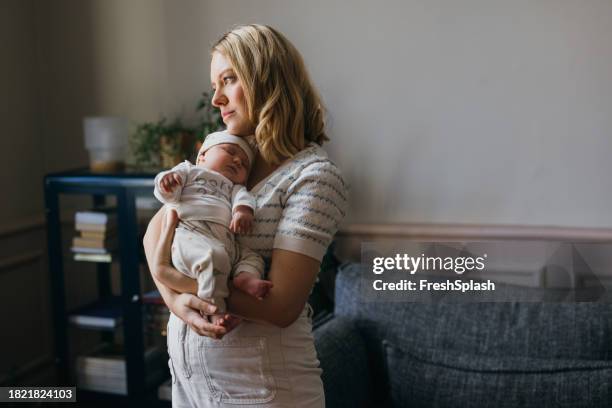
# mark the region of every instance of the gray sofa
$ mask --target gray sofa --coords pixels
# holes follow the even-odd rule
[[[555,304],[551,303],[516,303],[426,304],[422,303],[362,302],[359,296],[360,269],[358,264],[345,264],[339,268],[335,288],[335,306],[333,316],[321,320],[314,331],[316,345],[323,371],[327,407],[539,407],[612,407],[612,305],[604,303]]]

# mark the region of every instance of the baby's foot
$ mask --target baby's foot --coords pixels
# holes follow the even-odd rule
[[[219,314],[215,315],[211,315],[210,318],[211,323],[215,325],[221,326],[225,326],[225,315]]]
[[[233,283],[235,287],[255,297],[260,300],[262,300],[268,295],[269,291],[273,286],[272,282],[265,280],[260,279],[249,273],[243,272],[238,275],[233,279]]]

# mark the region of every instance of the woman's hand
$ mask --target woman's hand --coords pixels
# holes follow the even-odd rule
[[[238,325],[241,320],[228,314],[223,317],[223,326],[213,325],[206,316],[216,313],[216,306],[205,301],[190,293],[179,293],[169,288],[157,279],[160,270],[171,271],[182,278],[195,282],[175,269],[171,265],[171,247],[178,218],[175,211],[161,209],[153,218],[149,224],[143,244],[151,272],[156,285],[170,310],[178,317],[186,323],[197,333],[201,335],[219,339]],[[154,242],[157,237],[157,243]]]

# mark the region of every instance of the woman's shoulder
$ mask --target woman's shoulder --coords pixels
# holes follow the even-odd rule
[[[325,184],[340,192],[344,197],[347,187],[340,170],[329,158],[325,150],[318,145],[314,144],[310,144],[306,148],[299,152],[293,157],[281,165],[269,178],[261,188],[255,187],[254,190],[261,194],[276,192],[285,195],[297,187],[306,184]]]
[[[290,180],[288,192],[299,190],[309,190],[313,193],[319,193],[324,192],[326,196],[335,197],[334,200],[338,202],[345,201],[349,190],[347,185],[338,166],[330,159],[324,149],[315,144],[311,144],[295,157],[295,165],[292,171],[288,172],[288,177]]]
[[[344,184],[341,172],[337,165],[329,158],[326,151],[322,147],[315,143],[311,143],[304,149],[297,154],[292,160],[292,169],[294,174],[307,175],[314,173],[320,173],[323,178],[327,175],[333,176]]]

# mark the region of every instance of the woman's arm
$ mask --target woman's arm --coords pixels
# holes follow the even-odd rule
[[[220,338],[231,329],[212,324],[202,315],[209,315],[216,312],[216,306],[210,304],[189,293],[179,293],[167,287],[156,278],[159,268],[169,268],[173,269],[170,265],[170,250],[177,221],[176,211],[166,211],[163,206],[150,221],[144,236],[143,243],[148,265],[155,283],[164,301],[170,310],[200,335],[216,338]],[[184,278],[194,283],[197,291],[197,282],[183,275]],[[175,270],[176,274],[182,275],[181,273]]]
[[[315,259],[299,253],[281,249],[274,249],[272,253],[272,261],[268,277],[274,286],[270,291],[267,297],[262,300],[258,300],[236,289],[232,290],[227,302],[229,310],[239,316],[251,320],[270,323],[280,327],[286,327],[293,323],[299,316],[303,309],[316,278],[321,263]]]
[[[197,293],[197,280],[188,277],[178,271],[173,267],[165,265],[158,265],[155,272],[153,275],[154,279],[155,279],[170,289],[180,293],[190,293],[196,295]]]

